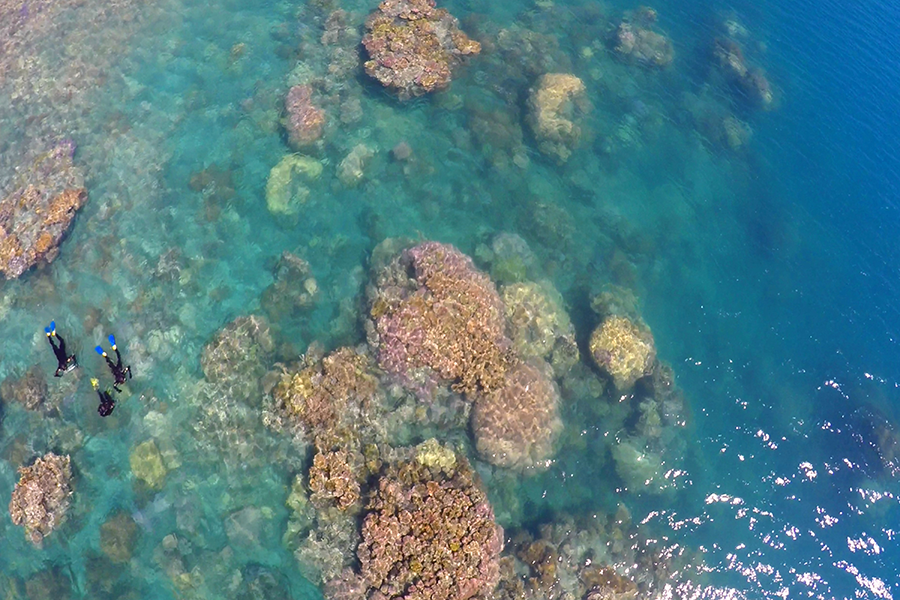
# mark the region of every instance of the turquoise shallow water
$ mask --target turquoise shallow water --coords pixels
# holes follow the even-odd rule
[[[625,477],[612,450],[639,428],[636,415],[590,386],[563,386],[563,431],[554,466],[527,479],[475,462],[509,537],[571,516],[603,520],[628,507],[630,544],[692,563],[678,592],[644,585],[642,595],[714,597],[892,598],[900,592],[895,562],[900,464],[897,418],[896,199],[897,67],[877,48],[890,44],[900,15],[890,6],[657,3],[658,29],[673,40],[676,59],[662,71],[619,62],[604,40],[632,6],[574,2],[480,5],[458,1],[445,5],[484,46],[444,93],[401,104],[350,64],[346,71],[321,39],[332,4],[168,1],[157,3],[0,4],[7,51],[0,58],[0,193],[11,187],[15,170],[64,137],[75,141],[89,196],[53,263],[0,286],[0,381],[38,364],[47,376],[50,409],[30,411],[4,397],[0,443],[0,496],[5,506],[18,479],[16,469],[50,450],[72,455],[75,493],[66,523],[35,549],[5,511],[0,519],[0,591],[4,598],[178,598],[319,597],[315,576],[293,554],[295,542],[284,543],[291,481],[311,460],[290,438],[263,427],[264,404],[244,403],[205,386],[200,356],[219,330],[239,316],[266,312],[262,299],[284,250],[308,260],[318,291],[314,307],[272,319],[276,346],[264,368],[295,359],[315,341],[328,350],[366,342],[362,322],[372,249],[394,236],[451,242],[488,271],[492,242],[501,231],[520,235],[536,256],[527,277],[548,279],[562,294],[583,354],[596,323],[590,299],[612,283],[632,291],[685,400],[685,427],[672,428],[655,484],[644,487]],[[310,151],[324,166],[295,217],[271,214],[264,199],[270,171],[290,151],[279,119],[287,88],[314,74],[330,118],[321,148]],[[590,104],[579,146],[564,166],[542,155],[524,117],[528,88],[546,71],[572,72],[584,81]],[[772,110],[760,110],[713,68],[711,40],[730,31],[750,63],[764,68],[776,94]],[[91,349],[114,331],[136,375],[112,418],[100,419],[88,378],[106,372]],[[78,351],[82,370],[57,381],[42,329],[52,318]],[[104,551],[102,525],[119,513],[137,525],[129,558],[117,564]],[[158,490],[136,479],[128,456],[152,438],[168,471]],[[337,177],[340,163],[360,142],[375,151],[358,186],[350,188]],[[646,584],[654,569],[610,551],[618,571]],[[717,126],[730,115],[753,133],[735,149]],[[374,3],[341,2],[355,36]],[[403,437],[411,444],[442,430],[409,427]],[[411,161],[396,160],[390,151],[403,140],[413,149]],[[258,589],[268,573],[277,584],[267,593]],[[362,51],[349,33],[348,52]]]

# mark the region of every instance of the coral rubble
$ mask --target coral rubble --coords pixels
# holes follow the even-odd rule
[[[366,21],[366,34],[361,41],[370,58],[364,65],[366,73],[394,92],[403,100],[447,87],[452,79],[452,70],[464,57],[479,54],[480,44],[466,36],[458,27],[458,21],[444,9],[435,8],[435,0],[384,0]]]
[[[64,521],[73,491],[71,484],[72,475],[69,455],[61,456],[50,453],[36,459],[33,465],[19,468],[20,479],[15,487],[8,507],[13,524],[24,526],[26,534],[35,546],[40,546],[44,537],[48,535]]]

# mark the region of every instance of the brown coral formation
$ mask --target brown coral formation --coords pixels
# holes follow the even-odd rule
[[[581,128],[578,122],[581,115],[589,109],[585,94],[585,87],[582,81],[574,75],[561,73],[551,73],[543,75],[530,95],[528,101],[528,122],[531,127],[537,141],[539,150],[560,163],[566,162],[577,145],[581,135]]]
[[[644,66],[661,68],[670,64],[674,57],[674,51],[671,41],[663,35],[633,23],[627,21],[620,24],[616,32],[614,52],[623,60]]]
[[[607,318],[594,331],[590,339],[590,352],[597,365],[611,376],[618,390],[623,392],[629,390],[638,379],[651,373],[656,354],[653,338],[649,328],[642,323],[637,323],[625,317],[613,315]]]
[[[447,87],[452,79],[452,70],[464,57],[479,54],[481,45],[467,37],[458,27],[458,21],[444,9],[436,9],[434,0],[384,0],[366,21],[367,32],[362,41],[370,59],[364,63],[366,73],[397,94],[403,100]]]
[[[558,414],[559,392],[553,380],[550,366],[540,359],[533,359],[528,362],[520,362],[508,371],[505,384],[491,393],[480,396],[473,407],[471,425],[477,451],[482,458],[495,465],[522,470],[527,469],[541,469],[549,467],[554,450],[554,444],[563,426]]]
[[[30,165],[22,170],[13,190],[0,200],[0,273],[8,279],[15,279],[38,263],[50,263],[58,254],[58,247],[65,235],[77,211],[87,199],[82,172],[73,165],[74,143],[64,141],[54,149],[39,157]]]
[[[320,510],[335,506],[340,510],[345,511],[358,504],[360,497],[360,484],[356,478],[352,464],[353,458],[347,450],[337,450],[335,451],[319,452],[315,455],[309,475],[310,500],[315,508]],[[355,471],[360,472],[359,465]]]
[[[348,422],[372,404],[378,391],[378,381],[371,372],[371,365],[368,357],[350,348],[340,348],[322,359],[299,369],[284,371],[273,391],[273,396],[282,413],[294,423],[298,424],[305,434],[312,437],[342,435],[337,429],[341,423]]]
[[[285,127],[288,133],[288,140],[291,146],[297,149],[301,149],[312,144],[322,137],[323,129],[325,122],[325,112],[314,105],[312,101],[313,88],[309,85],[298,85],[290,88],[285,100]]]
[[[14,524],[24,526],[26,535],[38,547],[44,538],[48,535],[64,521],[72,493],[71,481],[72,475],[69,456],[61,456],[49,453],[38,458],[32,466],[19,468],[20,480],[15,486],[9,506],[10,516]]]
[[[413,458],[390,464],[380,478],[362,526],[362,539],[357,550],[360,566],[359,574],[346,572],[338,580],[330,582],[325,593],[332,598],[402,598],[412,600],[462,600],[488,594],[495,588],[499,575],[498,560],[503,541],[502,530],[494,521],[493,511],[484,492],[476,482],[474,471],[462,455],[449,466],[425,466]]]
[[[254,405],[258,404],[261,398],[260,379],[266,372],[268,358],[274,350],[274,344],[267,319],[257,316],[243,316],[234,320],[221,330],[211,342],[204,347],[201,357],[201,366],[207,380],[225,390],[231,396],[249,402]]]

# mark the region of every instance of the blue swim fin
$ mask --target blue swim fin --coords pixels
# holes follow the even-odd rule
[[[113,350],[117,349],[116,348],[116,343],[114,335],[110,334],[108,337],[108,338]]]
[[[49,337],[51,334],[51,332],[50,327],[45,327],[44,329],[47,336]]]
[[[101,346],[97,346],[96,345],[95,350],[98,354],[102,356],[106,356],[106,354],[104,350],[103,350]]]

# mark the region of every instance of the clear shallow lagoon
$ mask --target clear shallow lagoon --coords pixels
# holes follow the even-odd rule
[[[522,117],[530,79],[527,68],[504,73],[499,50],[486,47],[443,93],[401,104],[358,70],[336,80],[323,147],[313,152],[325,167],[295,219],[271,214],[265,206],[266,177],[289,149],[279,120],[285,92],[308,72],[325,73],[332,57],[320,43],[327,9],[290,3],[106,3],[0,4],[5,48],[0,60],[0,192],[7,193],[16,168],[64,137],[75,141],[89,196],[53,264],[0,286],[0,380],[40,363],[47,375],[53,410],[30,412],[4,398],[0,444],[0,499],[10,499],[19,467],[49,450],[72,454],[75,493],[67,522],[36,550],[3,511],[0,586],[4,598],[191,598],[248,597],[248,584],[262,569],[274,573],[293,599],[318,595],[283,542],[291,478],[308,467],[287,440],[261,426],[260,408],[202,394],[201,351],[229,321],[258,312],[277,259],[286,249],[308,260],[320,291],[314,310],[272,323],[278,345],[270,362],[291,360],[317,341],[329,350],[366,341],[361,324],[370,253],[385,237],[402,236],[451,242],[485,268],[483,249],[499,231],[520,234],[537,256],[539,275],[550,279],[564,298],[583,346],[596,322],[589,299],[610,283],[631,289],[686,402],[689,425],[679,432],[678,475],[661,495],[624,486],[608,453],[617,431],[589,395],[565,394],[562,413],[566,427],[555,466],[520,482],[495,473],[486,483],[507,533],[574,515],[614,514],[623,502],[637,531],[675,553],[685,547],[704,566],[689,594],[698,597],[892,598],[900,594],[896,562],[900,455],[897,367],[897,157],[899,81],[893,59],[900,13],[894,6],[849,7],[832,4],[656,4],[657,28],[673,41],[676,59],[662,72],[618,62],[603,40],[632,5],[444,3],[471,36],[488,41],[501,30],[539,32],[545,41],[522,60],[581,77],[592,105],[578,151],[561,167],[540,154]],[[747,60],[764,69],[776,92],[773,110],[757,110],[716,74],[709,47],[728,19],[738,23]],[[136,375],[114,416],[100,420],[88,379],[105,370],[90,348],[115,332]],[[56,380],[42,329],[52,318],[79,350],[81,377]],[[139,526],[130,560],[114,565],[101,549],[101,526],[120,511]],[[161,490],[148,489],[133,476],[128,454],[152,437],[169,467]],[[734,115],[753,131],[745,145],[733,150],[703,127],[708,114]],[[376,152],[358,186],[350,189],[335,176],[340,162],[360,142]],[[247,507],[260,508],[248,543],[234,533],[235,515]],[[375,3],[345,2],[349,25],[359,28]],[[413,149],[412,162],[394,161],[390,150],[403,140]],[[358,97],[362,117],[341,119],[341,104]],[[528,161],[512,161],[519,135]]]

